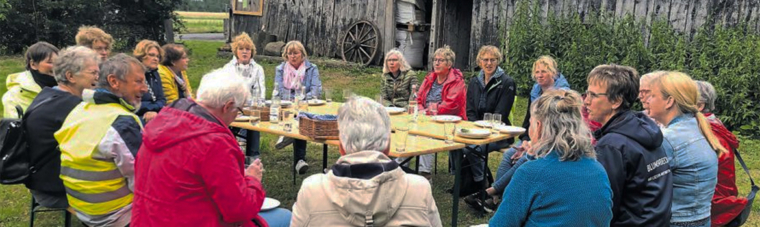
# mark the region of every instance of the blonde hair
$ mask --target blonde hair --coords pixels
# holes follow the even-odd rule
[[[538,58],[534,63],[532,67],[531,77],[535,80],[535,74],[532,72],[535,72],[536,67],[540,64],[546,67],[548,71],[552,73],[554,76],[553,75],[554,80],[555,80],[559,78],[559,74],[557,68],[557,64],[555,60],[555,59],[550,56],[546,55],[543,55]]]
[[[720,143],[719,141],[712,131],[711,127],[706,117],[698,111],[698,107],[699,95],[697,83],[690,77],[686,74],[675,71],[670,71],[654,77],[651,82],[651,86],[657,86],[660,90],[664,98],[673,97],[678,107],[678,110],[682,113],[694,114],[697,120],[701,132],[711,146],[719,155],[728,152]]]
[[[296,49],[302,53],[304,60],[308,57],[305,49],[303,45],[300,41],[294,40],[293,41],[289,41],[283,48],[282,55],[283,58],[286,62],[288,60],[287,55],[291,49]]]
[[[491,54],[495,56],[497,61],[496,64],[497,64],[501,63],[503,56],[499,49],[497,47],[490,45],[485,45],[487,46],[482,46],[479,50],[477,57],[478,64],[485,54]]]
[[[94,26],[82,26],[78,28],[78,32],[75,37],[75,40],[78,46],[79,45],[85,46],[91,49],[93,44],[96,41],[104,42],[108,47],[109,51],[111,48],[114,40],[110,34],[106,33],[101,29]]]
[[[448,45],[444,45],[443,47],[437,49],[434,53],[433,58],[435,58],[435,56],[441,56],[445,58],[451,65],[453,65],[455,60],[455,54],[450,48]]]
[[[383,68],[383,74],[391,73],[388,68],[387,65],[387,59],[392,56],[395,55],[399,57],[400,68],[399,69],[401,72],[406,71],[411,69],[411,67],[403,55],[398,49],[394,48],[387,52],[384,59]]]
[[[163,50],[156,41],[148,40],[141,40],[136,46],[133,52],[133,56],[139,60],[142,61],[145,56],[147,55],[151,48],[156,48],[159,53],[159,57],[158,55],[159,61],[163,58],[164,54]]]
[[[650,84],[654,77],[656,77],[666,73],[666,71],[665,71],[657,70],[659,71],[655,71],[648,73],[645,74],[640,77],[640,86],[643,84],[650,85]]]
[[[250,48],[252,53],[251,56],[257,55],[256,54],[256,47],[253,42],[249,35],[245,32],[244,32],[233,38],[231,45],[233,53],[237,58],[237,51],[241,48],[249,47]]]
[[[541,122],[541,138],[533,140],[538,143],[532,146],[537,156],[543,157],[552,152],[558,152],[561,161],[576,161],[583,157],[595,158],[595,152],[591,138],[591,131],[584,122],[581,114],[582,100],[581,96],[577,92],[570,90],[552,90],[546,92],[534,102],[531,108],[531,114],[534,119]]]

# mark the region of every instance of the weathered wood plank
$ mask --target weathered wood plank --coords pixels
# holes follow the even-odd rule
[[[395,9],[396,9],[395,5],[395,1],[391,0],[385,0],[385,6],[384,15],[385,21],[382,28],[383,34],[383,49],[382,54],[383,56],[390,50],[395,47]]]
[[[684,31],[685,32],[689,35],[693,34],[694,31],[691,29],[693,29],[694,17],[696,14],[696,8],[695,6],[698,2],[698,0],[692,0],[688,2],[688,6],[684,8],[686,9],[685,14],[686,14],[685,18]]]

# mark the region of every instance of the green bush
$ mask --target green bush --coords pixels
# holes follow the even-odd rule
[[[115,38],[115,50],[130,50],[140,39],[150,39],[163,43],[165,39],[163,21],[168,18],[177,21],[177,16],[173,13],[175,8],[180,4],[180,0],[118,0],[114,1],[94,0],[38,1],[16,0],[4,0],[12,10],[1,12],[5,20],[0,20],[0,49],[8,53],[20,53],[28,46],[38,41],[46,41],[58,47],[63,47],[75,44],[74,38],[79,27],[83,25],[94,25],[103,29]]]
[[[552,14],[542,19],[538,3],[519,3],[506,37],[502,38],[506,61],[501,65],[517,82],[519,95],[527,96],[534,82],[531,78],[532,63],[541,55],[551,55],[558,61],[559,69],[569,81],[573,89],[583,92],[587,87],[586,76],[596,65],[613,63],[635,67],[641,74],[657,70],[673,70],[685,72],[697,80],[707,80],[715,86],[718,96],[716,112],[730,129],[757,136],[760,131],[760,106],[755,104],[760,102],[760,74],[760,37],[744,25],[729,27],[707,24],[691,39],[675,30],[664,20],[655,20],[649,26],[631,16],[616,18],[603,12],[589,13],[582,17],[576,12],[568,12],[562,17]],[[646,31],[650,31],[645,41]]]

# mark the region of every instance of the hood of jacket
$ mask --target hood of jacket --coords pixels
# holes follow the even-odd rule
[[[401,168],[392,160],[380,152],[376,151],[363,151],[341,156],[336,165],[343,166],[341,172],[335,167],[327,175],[330,183],[323,185],[330,203],[335,206],[345,220],[355,226],[364,226],[368,217],[372,218],[376,226],[383,226],[390,221],[402,203],[405,196],[408,183]],[[347,174],[346,167],[353,165],[366,165],[355,168],[351,168],[354,172]],[[367,164],[374,166],[367,169]],[[357,169],[362,170],[360,174]]]
[[[555,80],[554,84],[554,88],[557,89],[570,89],[570,85],[566,78],[565,78],[563,74],[560,73],[558,79]],[[537,84],[539,83],[534,83],[534,85],[530,93],[531,102],[535,101],[543,92],[541,86]]]
[[[638,143],[648,150],[654,150],[662,145],[663,139],[663,135],[660,129],[656,123],[641,112],[636,112],[628,110],[613,116],[601,129],[594,132],[594,136],[598,141],[604,135],[611,133],[615,133],[620,134]]]
[[[33,91],[31,92],[37,93],[41,92],[42,88],[39,84],[36,83],[32,75],[31,71],[26,71],[18,73],[9,75],[6,81],[6,86],[9,91],[13,87],[18,86],[23,89],[29,91]]]
[[[151,151],[160,152],[185,141],[204,136],[213,133],[226,133],[232,136],[231,132],[227,127],[222,125],[222,121],[193,101],[188,99],[179,99],[168,107],[163,109],[155,118],[147,124],[143,133],[143,145]]]
[[[114,103],[119,104],[125,107],[128,111],[133,112],[137,111],[135,107],[125,100],[106,89],[102,88],[96,88],[95,90],[85,89],[82,93],[82,101],[97,104],[103,104]]]

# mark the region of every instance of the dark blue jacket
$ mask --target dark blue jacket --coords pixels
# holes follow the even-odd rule
[[[157,70],[152,70],[145,73],[146,82],[149,86],[149,91],[142,96],[141,102],[141,106],[136,114],[142,119],[143,115],[147,112],[151,111],[158,112],[166,105],[166,98],[165,98],[161,81],[159,74]]]
[[[641,112],[634,112],[629,110],[616,114],[598,131],[594,132],[594,136],[598,141],[595,147],[598,161],[603,165],[607,172],[613,193],[613,218],[610,226],[668,226],[671,218],[671,207],[673,191],[672,176],[666,153],[662,147],[663,135],[657,124]]]

